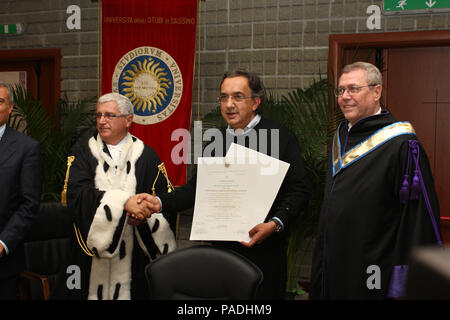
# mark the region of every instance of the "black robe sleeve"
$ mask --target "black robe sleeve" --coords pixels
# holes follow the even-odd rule
[[[197,177],[196,172],[191,179],[184,185],[178,188],[176,188],[173,192],[169,193],[166,192],[159,195],[162,205],[162,211],[171,215],[171,218],[175,212],[185,210],[194,207],[195,199]]]
[[[388,297],[399,297],[404,295],[411,254],[413,249],[422,246],[442,245],[442,239],[440,231],[440,213],[438,200],[434,185],[434,181],[426,152],[417,140],[409,140],[402,143],[399,154],[399,169],[396,174],[396,180],[392,191],[396,193],[401,204],[401,216],[399,222],[397,235],[394,252],[393,263],[388,293]],[[414,152],[418,156],[415,158]]]

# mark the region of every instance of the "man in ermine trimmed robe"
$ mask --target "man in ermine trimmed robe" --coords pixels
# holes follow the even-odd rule
[[[381,109],[380,100],[382,89],[382,77],[380,72],[373,64],[358,62],[344,68],[335,92],[341,109],[346,119],[337,130],[330,153],[323,205],[312,265],[310,299],[375,299],[398,298],[404,296],[411,250],[420,245],[442,245],[439,222],[439,206],[428,158],[410,123],[397,121],[390,113]]]
[[[67,193],[67,205],[74,218],[75,224],[79,228],[78,239],[74,241],[76,249],[75,260],[70,262],[79,266],[81,270],[81,284],[79,289],[67,284],[65,290],[69,298],[109,300],[122,299],[148,299],[147,285],[144,273],[144,268],[156,253],[166,253],[175,249],[175,239],[168,222],[162,214],[151,214],[145,203],[137,204],[135,195],[142,192],[150,192],[158,172],[158,166],[161,162],[156,152],[128,132],[133,118],[133,107],[128,98],[116,93],[111,93],[103,96],[98,100],[96,113],[97,125],[97,132],[86,139],[80,141],[74,151],[74,160],[70,169]],[[161,192],[167,187],[161,174],[155,184],[156,193]]]

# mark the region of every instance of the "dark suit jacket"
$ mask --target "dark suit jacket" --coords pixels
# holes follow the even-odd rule
[[[7,256],[5,251],[0,259],[0,278],[17,274],[23,270],[25,266],[24,246],[23,241],[26,234],[29,229],[34,222],[39,209],[41,190],[41,160],[39,143],[26,135],[16,131],[7,126],[0,143],[0,183],[1,187],[0,198],[0,240],[4,242],[10,252]]]

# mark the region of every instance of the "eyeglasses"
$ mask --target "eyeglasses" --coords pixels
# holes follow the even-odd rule
[[[377,85],[375,84],[371,84],[373,85],[361,86],[351,86],[347,88],[338,88],[334,89],[334,93],[336,97],[340,97],[344,95],[345,91],[346,91],[350,94],[348,95],[353,95],[358,93],[365,87],[372,87]]]
[[[115,118],[124,117],[128,116],[130,114],[120,114],[106,113],[94,113],[95,118],[98,120],[99,120],[103,117],[108,121],[110,121]]]
[[[226,103],[229,99],[231,96],[232,101],[237,102],[241,102],[247,99],[252,99],[252,97],[247,97],[242,94],[236,94],[230,95],[222,94],[218,97],[218,101],[221,103]]]

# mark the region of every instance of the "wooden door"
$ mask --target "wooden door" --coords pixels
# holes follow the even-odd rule
[[[387,91],[386,95],[388,108],[399,120],[410,121],[413,125],[420,140],[428,155],[435,180],[435,185],[440,204],[441,216],[450,216],[450,101],[450,46],[443,47],[390,48],[389,48],[386,55]]]
[[[60,84],[61,78],[60,74],[61,68],[61,49],[29,49],[25,50],[0,50],[0,71],[26,71],[27,75],[27,88],[35,98],[40,100],[49,113],[53,114],[60,97]]]
[[[26,73],[26,88],[28,92],[32,94],[35,99],[40,99],[40,95],[38,91],[38,77],[36,72],[35,61],[0,61],[0,72],[13,72],[22,71]],[[0,79],[3,80],[5,79]]]

